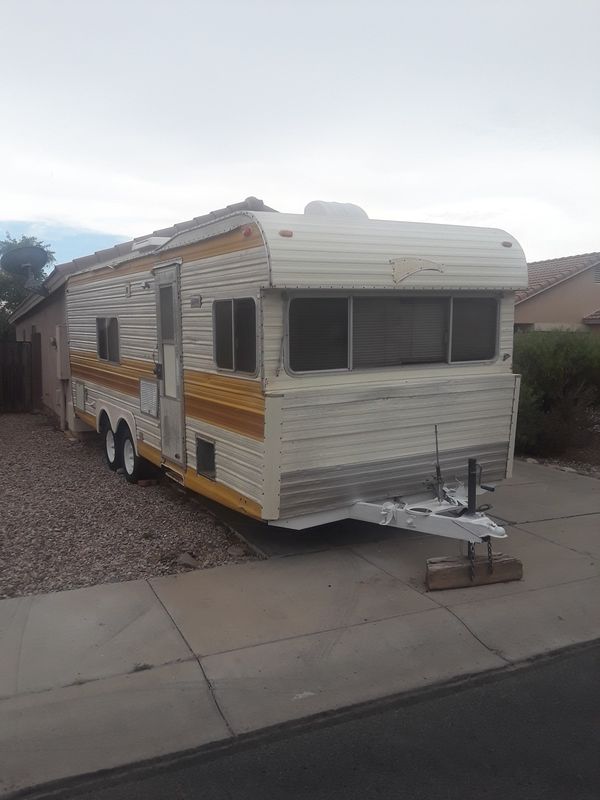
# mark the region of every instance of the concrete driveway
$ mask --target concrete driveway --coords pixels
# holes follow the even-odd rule
[[[351,523],[295,537],[282,532],[283,554],[268,560],[169,577],[0,601],[0,750],[4,753],[0,785],[4,791],[197,747],[295,719],[511,665],[553,650],[600,637],[600,481],[537,465],[517,463],[515,477],[496,491],[493,514],[511,523],[505,551],[524,560],[523,581],[427,594],[424,584],[425,558],[456,553],[457,542]]]

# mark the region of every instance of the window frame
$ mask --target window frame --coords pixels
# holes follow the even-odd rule
[[[95,317],[96,327],[96,353],[98,360],[107,363],[119,365],[121,364],[121,352],[120,329],[120,321],[118,315],[111,315],[113,316],[99,317]],[[113,318],[116,322],[117,326],[117,338],[118,358],[115,360],[110,358],[109,337],[108,333],[109,327],[109,323]],[[105,358],[100,355],[99,338],[99,328],[98,324],[100,320],[104,320],[104,329],[106,340],[106,350],[107,356]]]
[[[286,373],[292,376],[335,374],[346,373],[385,372],[403,369],[449,367],[457,365],[483,365],[496,363],[499,357],[500,345],[500,323],[502,295],[494,292],[477,293],[469,292],[420,293],[413,292],[409,293],[385,292],[380,291],[368,292],[363,296],[374,297],[386,297],[395,296],[407,298],[443,298],[448,299],[446,357],[444,361],[432,362],[412,362],[404,364],[381,367],[353,367],[353,299],[357,293],[349,292],[306,292],[288,294],[285,307],[284,334],[285,339],[284,356],[284,366]],[[348,367],[328,370],[312,370],[296,371],[292,369],[290,361],[290,333],[289,318],[291,301],[298,299],[339,298],[345,296],[348,300]],[[455,297],[467,299],[494,299],[496,303],[496,319],[495,348],[493,357],[479,360],[451,361],[452,345],[453,302]]]
[[[211,305],[212,331],[212,349],[213,361],[215,368],[218,372],[231,375],[234,374],[240,377],[255,378],[259,375],[260,371],[259,321],[260,305],[257,301],[257,298],[251,295],[244,295],[233,297],[229,296],[213,298]],[[254,303],[255,317],[255,368],[254,372],[242,371],[236,369],[235,353],[235,314],[234,303],[239,300],[250,300]],[[220,367],[217,363],[216,306],[220,302],[231,302],[232,348],[232,356],[233,368]]]

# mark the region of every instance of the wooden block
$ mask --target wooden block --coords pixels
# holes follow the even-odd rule
[[[519,580],[523,578],[523,566],[521,561],[508,555],[500,553],[493,553],[493,572],[489,573],[487,556],[475,556],[475,573],[472,581],[470,577],[470,560],[465,557],[448,557],[432,558],[427,560],[426,579],[427,588],[431,591],[458,588]]]

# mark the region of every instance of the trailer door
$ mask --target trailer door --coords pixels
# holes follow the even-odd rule
[[[186,456],[184,428],[182,366],[182,348],[179,279],[179,264],[156,268],[155,275],[158,334],[158,361],[157,372],[160,388],[160,417],[162,454],[165,459],[185,465]]]

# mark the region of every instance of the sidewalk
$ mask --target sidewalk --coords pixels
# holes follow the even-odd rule
[[[600,481],[528,463],[518,463],[515,478],[496,491],[493,514],[512,524],[504,551],[523,559],[525,576],[522,582],[430,593],[424,589],[425,558],[456,553],[456,542],[402,532],[385,539],[349,536],[348,543],[327,549],[180,575],[0,601],[0,792],[192,748],[283,722],[511,664],[562,647],[600,637]]]

